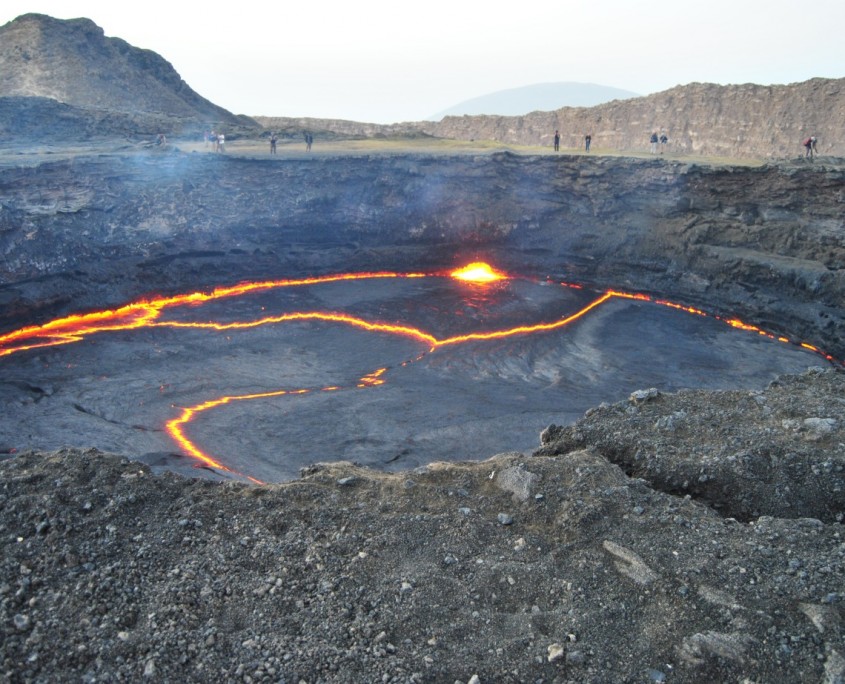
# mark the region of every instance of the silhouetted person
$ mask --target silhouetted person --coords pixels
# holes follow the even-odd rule
[[[306,151],[311,151],[311,149],[313,141],[313,136],[309,133],[305,132],[307,133],[304,133],[304,137],[306,145]]]
[[[812,158],[816,154],[816,150],[817,140],[815,136],[809,136],[803,143],[805,150],[805,157],[809,157]]]
[[[277,137],[275,133],[271,133],[270,140],[270,154],[276,154]]]
[[[588,154],[590,152],[591,140],[591,134],[587,134],[585,137],[585,150]]]
[[[668,143],[668,138],[665,133],[660,136],[660,153],[663,154],[667,143]]]
[[[560,139],[560,135],[558,130],[555,130],[554,137],[554,151],[559,151]]]
[[[650,150],[652,154],[657,154],[658,150],[658,136],[656,132],[653,132],[650,138]]]

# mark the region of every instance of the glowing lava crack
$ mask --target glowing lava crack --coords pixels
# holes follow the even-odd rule
[[[219,322],[192,322],[161,320],[165,310],[186,306],[197,307],[212,301],[280,288],[313,285],[355,280],[451,277],[463,287],[484,289],[494,283],[513,278],[483,263],[477,262],[448,273],[405,273],[383,272],[340,274],[309,278],[257,282],[216,289],[210,293],[199,292],[139,301],[116,309],[68,316],[37,326],[26,327],[0,336],[0,357],[35,349],[77,342],[96,333],[147,328],[187,328],[226,331],[299,321],[317,321],[351,326],[368,332],[401,336],[423,343],[426,347],[414,361],[440,347],[557,330],[584,316],[612,298],[633,299],[665,306],[699,316],[709,316],[701,310],[646,295],[608,290],[574,313],[552,321],[520,325],[496,330],[480,331],[440,338],[412,325],[368,320],[341,312],[319,311],[299,311],[261,318],[253,321]],[[182,451],[205,466],[245,477],[257,483],[255,478],[235,472],[201,449],[185,434],[185,428],[201,413],[236,402],[301,395],[316,391],[336,391],[342,389],[365,389],[383,385],[388,368],[382,367],[367,374],[348,387],[328,386],[317,388],[282,389],[251,394],[221,396],[181,409],[180,414],[166,423],[166,432]],[[791,342],[788,338],[773,335],[737,319],[711,316],[736,328],[756,333],[781,342]],[[838,362],[812,345],[798,342],[801,347],[819,354],[832,363]],[[563,287],[582,288],[577,285],[560,283]]]

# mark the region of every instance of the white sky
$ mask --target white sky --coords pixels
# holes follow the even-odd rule
[[[691,82],[785,84],[816,77],[845,78],[845,0],[522,0],[508,4],[458,0],[430,0],[408,4],[392,0],[314,0],[298,3],[245,1],[227,4],[152,0],[126,3],[115,0],[0,0],[0,25],[30,11],[61,18],[89,17],[109,35],[156,52],[170,61],[189,86],[212,102],[239,114],[338,118],[377,123],[421,120],[465,100],[499,90],[546,82],[571,81],[600,84],[648,94]]]

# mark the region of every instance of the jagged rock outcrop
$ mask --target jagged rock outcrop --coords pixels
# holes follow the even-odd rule
[[[43,136],[46,141],[60,137],[163,132],[168,133],[200,130],[205,126],[224,124],[236,128],[255,126],[250,120],[236,116],[195,93],[166,60],[154,52],[137,48],[118,38],[106,37],[102,29],[88,19],[60,20],[38,14],[26,14],[0,27],[0,133],[4,137]],[[56,128],[50,125],[55,119],[60,123]]]
[[[800,376],[786,376],[772,382],[765,392],[731,391],[716,393],[688,389],[671,395],[653,389],[633,393],[628,401],[592,408],[576,425],[564,427],[549,426],[540,438],[544,445],[536,454],[559,455],[587,449],[620,466],[627,474],[647,480],[656,488],[707,503],[725,516],[747,521],[761,517],[811,517],[827,522],[842,522],[845,515],[845,422],[838,417],[837,401],[829,401],[845,390],[843,373],[813,371]]]

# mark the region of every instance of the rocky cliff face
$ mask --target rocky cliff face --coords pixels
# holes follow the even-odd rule
[[[136,132],[139,127],[168,132],[177,131],[192,123],[199,126],[222,122],[234,125],[242,122],[235,116],[198,95],[181,78],[170,63],[154,52],[137,48],[117,38],[105,37],[102,29],[88,19],[60,20],[37,14],[26,14],[0,28],[0,129],[4,134],[17,137],[42,131],[47,140],[65,133],[63,126],[54,129],[49,126],[49,119],[58,111],[61,117],[77,121],[83,128],[88,121],[97,133]]]
[[[841,133],[845,125],[845,79],[814,79],[802,83],[767,86],[749,84],[724,86],[697,83],[681,86],[645,97],[613,102],[590,108],[565,108],[550,112],[535,112],[521,117],[481,116],[447,117],[437,124],[420,124],[423,131],[439,137],[465,139],[487,139],[516,144],[551,146],[555,129],[561,132],[563,147],[583,149],[585,134],[592,134],[592,148],[625,151],[648,151],[651,132],[666,134],[669,139],[668,152],[709,156],[767,158],[797,157],[803,154],[802,140],[811,135],[818,137],[820,154],[845,156],[845,142]]]
[[[552,147],[554,131],[560,130],[563,149],[583,150],[585,134],[592,134],[592,151],[650,152],[649,138],[654,131],[669,138],[663,153],[731,158],[791,158],[803,155],[802,141],[812,134],[818,138],[818,153],[824,155],[845,156],[845,145],[841,133],[845,125],[845,79],[815,79],[798,84],[764,86],[751,84],[724,86],[697,83],[681,86],[649,96],[616,101],[589,108],[568,107],[548,112],[537,111],[523,116],[448,116],[437,122],[414,122],[384,126],[343,121],[262,117],[257,120],[268,129],[301,131],[308,129],[335,136],[364,137],[425,135],[458,140],[491,140],[507,144]]]

